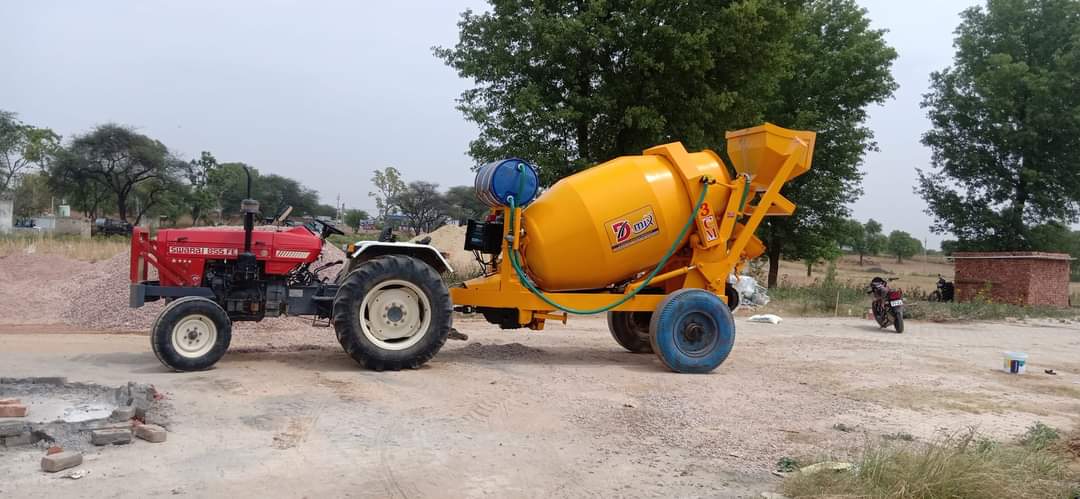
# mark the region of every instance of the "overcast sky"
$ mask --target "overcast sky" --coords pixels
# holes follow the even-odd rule
[[[5,71],[0,80],[0,109],[17,112],[26,123],[50,127],[67,137],[108,121],[127,124],[159,140],[184,157],[192,158],[207,149],[221,161],[242,161],[265,171],[293,177],[318,190],[327,204],[339,196],[350,207],[372,208],[369,180],[374,169],[393,165],[409,180],[430,180],[445,186],[472,184],[471,161],[464,152],[477,131],[454,108],[454,99],[469,85],[432,55],[431,46],[455,43],[459,13],[465,9],[484,10],[484,1],[307,2],[297,1],[99,1],[0,0],[0,18],[5,20],[0,56]],[[922,200],[912,193],[916,168],[928,165],[929,153],[918,141],[929,124],[918,104],[927,88],[928,74],[951,63],[953,33],[963,9],[978,2],[971,0],[862,0],[876,26],[890,30],[887,39],[900,53],[893,72],[901,87],[892,101],[872,111],[871,124],[881,149],[866,159],[865,196],[852,206],[857,219],[876,218],[888,230],[903,229],[936,247],[940,237],[930,234]]]

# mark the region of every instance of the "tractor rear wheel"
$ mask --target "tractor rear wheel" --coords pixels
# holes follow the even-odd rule
[[[177,371],[195,371],[209,369],[226,353],[231,340],[231,321],[225,311],[215,302],[203,297],[184,297],[171,302],[157,317],[151,330],[151,344],[156,357],[165,365]]]
[[[627,350],[634,353],[649,353],[653,351],[649,341],[649,325],[652,316],[652,312],[607,312],[607,321],[610,332],[618,344]]]
[[[448,290],[438,274],[431,266],[418,259],[399,255],[388,255],[369,260],[356,267],[343,281],[334,300],[333,309],[333,322],[339,342],[347,353],[364,367],[378,371],[417,368],[432,358],[446,342],[452,325],[452,305]]]
[[[650,322],[650,339],[653,351],[668,368],[679,373],[709,373],[725,361],[733,348],[735,336],[735,325],[730,309],[716,294],[700,289],[688,289],[672,292],[660,303]]]

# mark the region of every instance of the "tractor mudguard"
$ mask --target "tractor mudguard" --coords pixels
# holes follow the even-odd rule
[[[432,245],[400,242],[359,241],[349,245],[345,248],[349,261],[341,275],[345,276],[352,272],[358,265],[364,262],[381,256],[392,255],[403,255],[416,258],[428,264],[439,274],[454,271],[449,263],[441,252]]]

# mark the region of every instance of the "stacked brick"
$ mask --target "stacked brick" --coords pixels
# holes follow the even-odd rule
[[[1029,306],[1069,307],[1069,279],[1071,258],[1068,254],[1035,252],[959,252],[952,255],[955,265],[956,301],[965,302],[980,300]]]

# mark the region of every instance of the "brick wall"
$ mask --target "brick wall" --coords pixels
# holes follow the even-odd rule
[[[955,266],[955,282],[958,301],[970,301],[981,295],[995,302],[1013,303],[1019,305],[1068,306],[1070,258],[1067,254],[1032,252],[1004,252],[1000,253],[957,253],[953,255]]]

